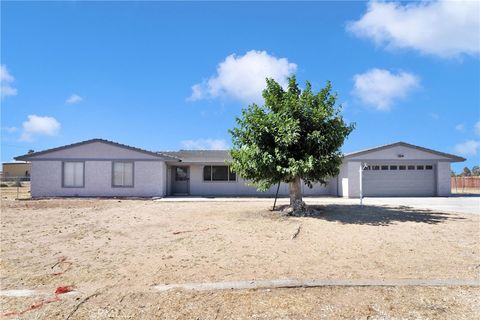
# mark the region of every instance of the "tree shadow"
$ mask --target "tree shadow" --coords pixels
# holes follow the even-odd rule
[[[466,219],[455,214],[433,211],[425,209],[418,209],[406,206],[388,207],[390,206],[354,205],[336,205],[328,204],[326,205],[308,205],[309,208],[315,210],[313,214],[308,216],[308,218],[320,219],[333,222],[338,222],[344,224],[353,224],[379,226],[387,226],[395,223],[410,222],[433,224],[443,223],[449,221]],[[280,211],[287,207],[287,205],[277,207],[275,211]]]

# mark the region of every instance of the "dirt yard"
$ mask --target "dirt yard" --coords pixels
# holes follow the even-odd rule
[[[59,300],[26,312],[19,317],[30,319],[70,319],[140,318],[147,319],[321,319],[325,318],[392,319],[471,319],[479,317],[480,291],[479,287],[337,287],[317,288],[209,291],[199,292],[177,290],[157,293],[153,285],[171,283],[282,279],[451,279],[480,280],[480,220],[478,215],[451,214],[411,209],[330,204],[318,207],[320,216],[307,218],[284,218],[268,210],[270,202],[157,202],[149,200],[131,200],[63,199],[15,201],[2,194],[1,231],[1,290],[32,289],[53,292],[59,286],[73,285],[79,293],[75,295],[61,295]],[[1,312],[5,318],[16,318],[5,314],[13,311],[22,311],[50,296],[1,297]],[[291,238],[301,224],[297,238]]]

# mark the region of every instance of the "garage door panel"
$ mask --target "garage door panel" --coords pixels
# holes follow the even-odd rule
[[[435,181],[434,170],[365,170],[363,173],[363,194],[366,196],[435,196]]]

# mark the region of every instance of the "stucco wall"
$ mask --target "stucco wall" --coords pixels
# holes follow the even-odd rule
[[[443,160],[448,160],[447,158],[442,156],[420,150],[403,146],[396,146],[384,149],[352,157],[348,156],[347,157],[348,160],[367,160],[371,159],[384,160],[423,160],[430,160],[434,159]],[[399,155],[403,155],[403,157],[399,157]]]
[[[122,188],[112,187],[112,161],[85,161],[85,179],[83,188],[62,188],[62,161],[33,161],[32,166],[31,193],[33,197],[74,196],[137,196],[142,197],[163,196],[165,193],[164,185],[166,166],[164,162],[160,161],[134,161],[134,187]]]
[[[451,180],[450,176],[451,170],[451,166],[449,162],[438,162],[437,165],[437,195],[440,196],[450,196],[451,194]]]
[[[237,177],[237,181],[233,182],[207,181],[203,181],[203,164],[188,164],[190,167],[190,195],[195,196],[275,196],[277,186],[272,186],[267,192],[258,192],[255,187],[248,186],[245,180],[240,177]],[[305,185],[302,186],[303,195],[307,196],[322,195],[328,195],[332,194],[332,188],[336,189],[336,184],[330,182],[326,187],[316,183],[312,189]],[[282,183],[279,190],[279,195],[284,196],[288,196],[288,184]],[[182,165],[188,165],[183,163]]]
[[[360,192],[359,170],[361,163],[362,162],[353,161],[349,161],[347,162],[348,172],[348,197],[351,198],[359,198]]]
[[[33,160],[38,159],[88,159],[92,160],[101,159],[144,159],[159,160],[159,158],[149,154],[128,149],[100,142],[93,142],[86,144],[77,146],[39,155],[32,158]]]
[[[348,197],[348,164],[344,161],[340,167],[340,171],[338,176],[337,179],[338,183],[337,192],[333,194],[343,197]]]
[[[2,173],[4,177],[22,177],[26,175],[24,174],[28,171],[29,174],[31,174],[31,163],[4,163],[2,166]]]

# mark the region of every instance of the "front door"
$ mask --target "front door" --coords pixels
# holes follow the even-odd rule
[[[173,193],[179,195],[185,195],[189,194],[189,167],[181,166],[177,167],[173,167],[173,179],[174,177],[173,186]]]

